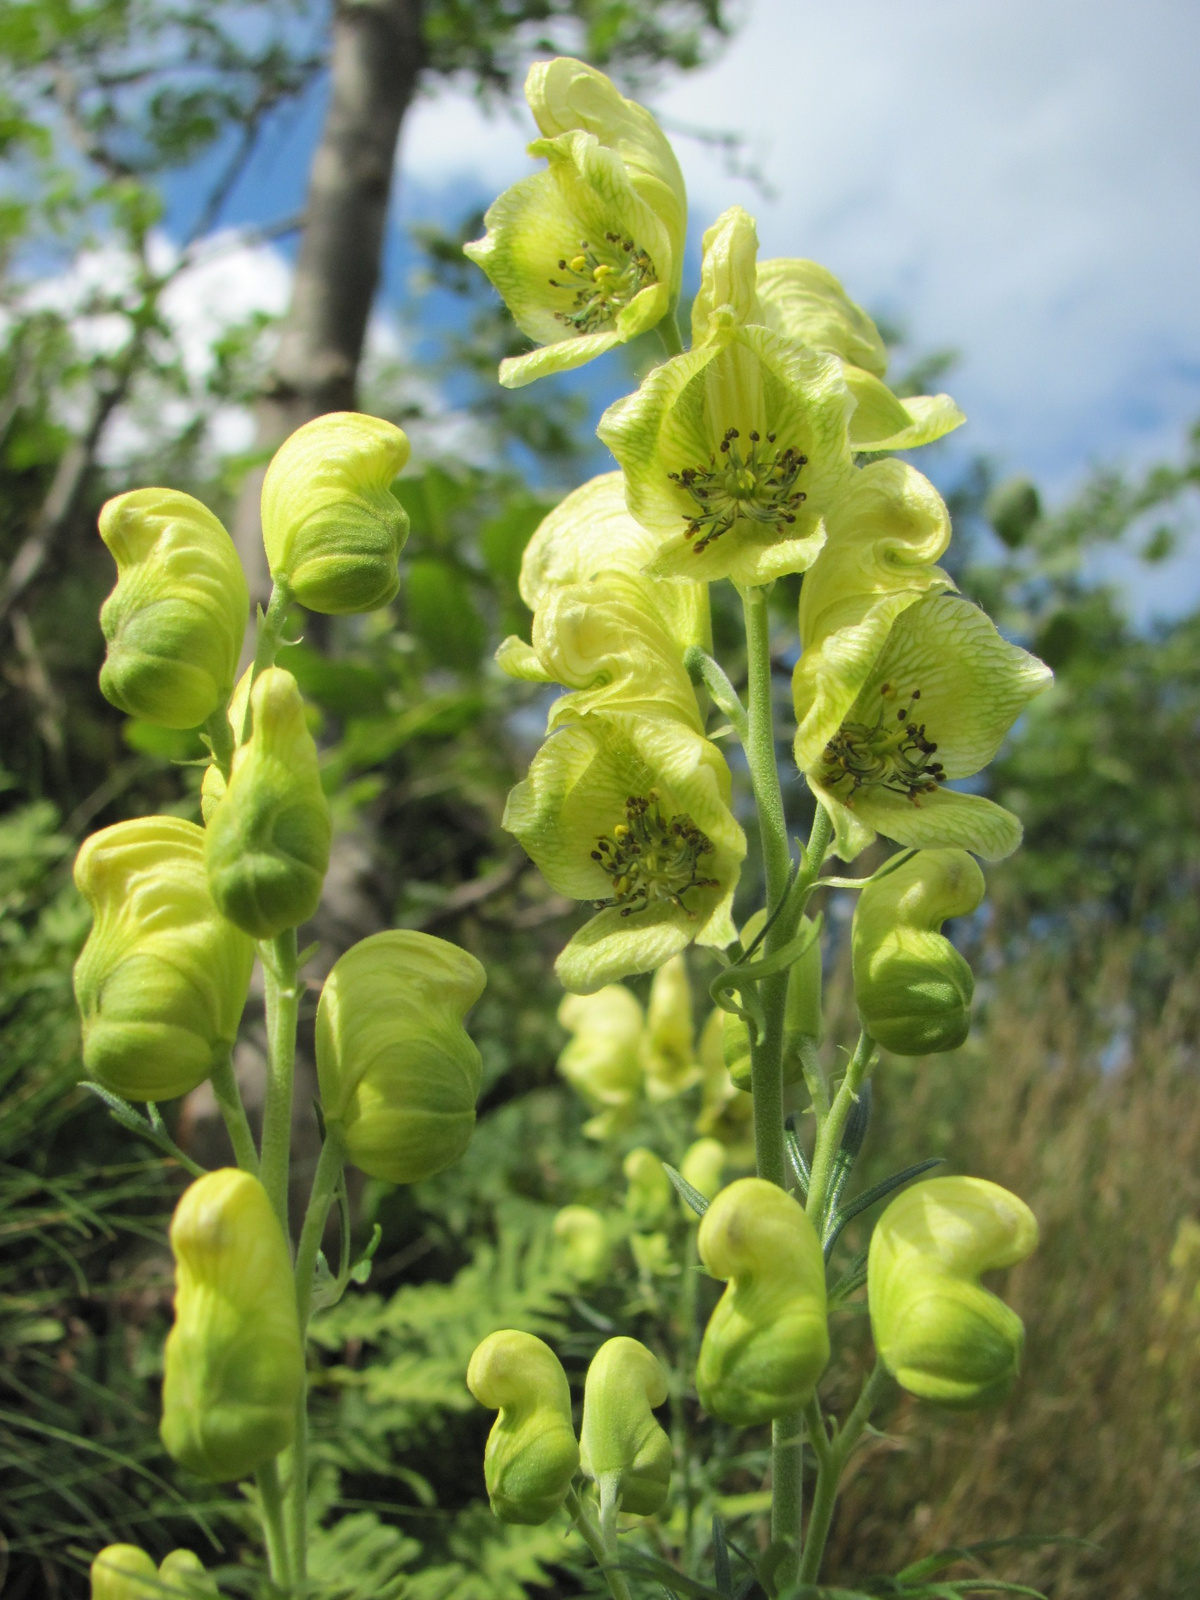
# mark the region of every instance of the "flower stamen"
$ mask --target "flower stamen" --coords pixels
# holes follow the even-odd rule
[[[740,518],[774,528],[794,524],[797,510],[807,496],[793,487],[808,458],[791,447],[774,451],[776,434],[767,434],[765,442],[757,431],[748,432],[749,449],[743,456],[738,428],[731,426],[726,432],[717,452],[710,454],[707,468],[688,468],[667,475],[691,496],[698,509],[683,513],[686,522],[685,537],[691,539],[700,534],[692,548],[697,555],[731,529]]]
[[[651,789],[646,796],[628,796],[625,808],[626,820],[613,828],[612,835],[600,835],[591,856],[612,880],[613,898],[596,902],[597,910],[620,905],[622,917],[627,917],[663,899],[694,917],[681,898],[692,888],[719,888],[718,880],[699,876],[699,860],[713,851],[714,845],[685,812],[665,818],[657,790]]]
[[[647,253],[636,246],[633,240],[609,231],[605,236],[607,260],[585,241],[581,241],[576,256],[558,260],[558,270],[567,275],[565,282],[552,277],[548,282],[556,289],[575,290],[571,310],[554,312],[555,318],[580,334],[593,333],[611,325],[644,287],[657,281],[654,266]]]
[[[882,702],[873,724],[846,722],[825,748],[823,781],[831,788],[847,782],[850,790],[842,797],[848,805],[859,788],[881,788],[908,798],[915,805],[919,805],[921,796],[935,792],[947,776],[941,763],[932,759],[939,746],[927,737],[926,724],[915,722],[915,707],[920,698],[919,688],[902,698],[889,682],[880,688]],[[899,698],[904,702],[892,715],[891,706]]]

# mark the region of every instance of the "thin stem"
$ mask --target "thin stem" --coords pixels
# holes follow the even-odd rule
[[[267,669],[273,665],[282,639],[284,629],[292,602],[292,594],[287,584],[280,580],[275,580],[266,612],[259,615],[256,645],[251,674],[251,685]],[[238,743],[244,743],[250,732],[251,707],[247,696],[243,725]]]
[[[208,736],[213,756],[224,779],[229,780],[235,746],[233,730],[228,719],[228,700],[224,700],[213,712],[205,723],[205,730]]]
[[[811,1178],[806,1208],[821,1234],[825,1206],[834,1160],[840,1147],[845,1125],[860,1088],[875,1059],[875,1042],[864,1029],[860,1035],[854,1054],[834,1098],[829,1112],[818,1132],[813,1157]]]
[[[298,981],[296,932],[290,928],[270,942],[260,945],[264,968],[268,1033],[268,1069],[262,1144],[261,1177],[285,1233],[288,1237],[288,1187],[296,1033],[300,990]]]
[[[255,1176],[259,1176],[259,1159],[253,1136],[234,1074],[230,1057],[226,1056],[213,1070],[210,1076],[215,1097],[231,1141],[238,1167]]]
[[[630,1593],[623,1575],[610,1555],[600,1530],[596,1525],[576,1490],[572,1487],[568,1491],[565,1502],[566,1507],[607,1581],[614,1600],[631,1600]]]
[[[676,315],[676,310],[673,305],[664,317],[655,327],[668,359],[680,355],[684,352],[684,346]]]
[[[781,1555],[775,1573],[777,1587],[782,1592],[795,1582],[800,1562],[800,1540],[803,1494],[803,1455],[804,1423],[802,1410],[790,1410],[774,1420],[772,1427],[772,1496],[771,1529],[772,1543],[780,1550],[787,1549],[787,1555]]]
[[[867,1380],[853,1409],[834,1439],[828,1444],[825,1457],[820,1461],[808,1531],[797,1580],[802,1584],[816,1582],[834,1511],[842,1473],[851,1454],[869,1420],[871,1412],[886,1385],[888,1374],[879,1360]]]
[[[261,1518],[267,1547],[270,1576],[276,1585],[289,1590],[293,1580],[285,1533],[282,1495],[279,1478],[277,1458],[273,1458],[255,1472],[259,1494]]]

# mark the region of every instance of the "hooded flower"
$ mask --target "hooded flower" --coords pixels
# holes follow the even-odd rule
[[[658,540],[650,571],[708,581],[729,577],[742,586],[764,584],[785,573],[807,570],[824,542],[823,515],[842,493],[853,467],[847,424],[853,403],[838,361],[754,323],[753,220],[735,207],[706,232],[700,296],[703,342],[653,370],[635,393],[614,403],[603,416],[597,432],[625,471],[629,510]]]
[[[558,1058],[558,1071],[595,1113],[582,1130],[590,1138],[604,1140],[629,1123],[642,1091],[641,1045],[644,1026],[643,1008],[630,990],[614,983],[587,995],[567,995],[559,1006],[558,1022],[573,1035]]]
[[[776,259],[758,263],[756,284],[758,308],[755,318],[773,331],[839,358],[856,407],[850,421],[850,440],[855,451],[901,450],[932,442],[961,425],[966,419],[949,395],[898,398],[883,382],[888,360],[886,347],[872,319],[848,297],[839,281],[817,263],[800,259]]]
[[[590,714],[561,726],[540,749],[525,778],[510,794],[502,825],[516,836],[554,888],[575,899],[595,901],[598,912],[571,940],[555,966],[562,983],[575,993],[592,993],[625,975],[657,969],[692,941],[722,947],[734,936],[729,907],[745,849],[744,835],[729,809],[731,778],[723,756],[713,744],[680,723],[634,716]]]
[[[572,369],[656,326],[678,298],[686,229],[686,195],[678,161],[653,117],[640,105],[624,98],[605,75],[568,57],[532,66],[525,93],[543,136],[529,145],[529,154],[546,159],[547,169],[512,186],[487,210],[485,238],[465,247],[465,253],[487,273],[522,331],[544,348],[501,363],[500,382],[518,388],[548,373]]]
[[[1010,854],[1021,840],[1019,819],[986,797],[944,789],[946,780],[971,777],[988,764],[1026,703],[1050,684],[1051,671],[1033,656],[1004,640],[985,613],[959,596],[934,593],[901,613],[853,705],[822,751],[804,767],[811,789],[834,818],[837,854],[850,861],[880,833],[904,845],[921,848],[956,846],[993,861]]]

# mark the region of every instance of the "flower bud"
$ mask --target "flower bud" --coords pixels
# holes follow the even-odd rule
[[[640,1229],[651,1229],[663,1221],[669,1212],[673,1190],[659,1157],[646,1147],[637,1147],[629,1152],[624,1161],[623,1170],[628,1183],[624,1206],[634,1227]]]
[[[100,611],[100,622],[108,647],[99,682],[104,696],[122,711],[168,729],[189,729],[203,723],[228,697],[236,672],[250,604],[246,582],[232,539],[219,521],[205,506],[184,492],[148,487],[110,499],[100,513],[99,532],[118,564],[118,583]]]
[[[670,1242],[666,1234],[660,1231],[646,1233],[634,1232],[629,1236],[629,1246],[639,1278],[644,1282],[656,1277],[671,1277],[679,1275],[679,1266],[672,1253]]]
[[[337,615],[369,611],[385,605],[399,589],[398,559],[409,533],[408,516],[390,488],[409,457],[409,443],[403,431],[382,419],[351,411],[320,416],[294,432],[275,453],[264,479],[261,500],[263,539],[273,580],[286,584],[297,602],[312,611]]]
[[[698,1081],[700,1074],[694,1059],[694,1035],[690,986],[685,958],[681,953],[664,963],[654,974],[649,997],[646,1028],[642,1042],[642,1058],[648,1096],[651,1100],[662,1101],[677,1096]]]
[[[665,1403],[669,1394],[665,1376],[655,1356],[637,1340],[621,1336],[606,1340],[592,1360],[586,1377],[580,1460],[583,1473],[600,1487],[602,1501],[612,1494],[624,1512],[645,1516],[656,1514],[666,1500],[671,1475],[672,1449],[669,1438],[653,1415],[653,1409]]]
[[[393,930],[367,937],[341,956],[326,979],[317,1012],[315,1055],[325,1116],[342,1124],[349,1159],[368,1175],[389,1183],[415,1183],[440,1171],[461,1157],[473,1133],[481,1072],[480,1055],[462,1022],[483,991],[487,976],[477,959],[450,943],[417,931]]]
[[[288,1244],[261,1182],[237,1169],[219,1169],[192,1183],[177,1205],[169,1233],[176,1264],[175,1322],[166,1342],[161,1433],[168,1452],[184,1467],[204,1478],[219,1482],[244,1478],[293,1442],[296,1406],[304,1383],[305,1366]]]
[[[984,1272],[1011,1266],[1027,1257],[1038,1243],[1038,1222],[1023,1201],[996,1184],[972,1177],[943,1177],[923,1181],[902,1192],[887,1206],[872,1235],[868,1265],[868,1298],[873,1335],[880,1358],[901,1385],[914,1395],[951,1407],[970,1408],[1004,1399],[1019,1372],[1024,1334],[1020,1317],[977,1281]]]
[[[187,1549],[177,1549],[168,1553],[161,1563],[159,1569],[159,1582],[168,1594],[186,1596],[190,1600],[219,1600],[219,1594],[215,1583],[195,1553]]]
[[[577,1280],[582,1284],[596,1283],[607,1274],[611,1261],[611,1249],[607,1225],[603,1216],[592,1208],[581,1205],[568,1205],[557,1212],[552,1226],[561,1256]]]
[[[149,1600],[161,1593],[157,1570],[152,1559],[144,1550],[129,1544],[113,1544],[100,1551],[90,1564],[91,1600]]]
[[[210,895],[205,867],[203,829],[175,817],[149,817],[118,823],[87,838],[75,862],[75,883],[91,907],[95,922],[74,969],[75,993],[82,1021],[84,1067],[93,1080],[129,1100],[169,1100],[194,1090],[231,1052],[247,996],[254,959],[253,942],[220,915]]]
[[[701,1221],[698,1237],[700,1257],[710,1274],[729,1281],[704,1334],[695,1377],[701,1403],[708,1412],[736,1426],[755,1425],[807,1404],[829,1359],[824,1256],[813,1225],[798,1203],[780,1187],[755,1177],[735,1181],[719,1193]]]
[[[562,1366],[547,1344],[533,1335],[513,1329],[493,1332],[475,1349],[465,1380],[472,1394],[482,1405],[500,1410],[490,1433],[485,1450],[485,1477],[492,1510],[501,1521],[522,1524],[543,1524],[561,1507],[579,1464],[579,1449],[572,1424],[570,1390]]]
[[[724,1060],[723,1043],[727,1013],[715,1007],[702,1030],[698,1050],[703,1074],[701,1106],[693,1128],[697,1134],[715,1136],[726,1147],[730,1164],[753,1165],[753,1099],[736,1087]]]
[[[902,1055],[918,1055],[955,1049],[968,1037],[974,980],[968,962],[939,931],[944,918],[971,913],[981,904],[985,891],[984,877],[973,857],[961,849],[926,849],[862,890],[854,916],[852,934],[852,961],[856,1000],[864,1028],[885,1048]]]
[[[680,1175],[705,1199],[711,1202],[720,1190],[722,1176],[727,1160],[727,1153],[723,1144],[715,1138],[705,1137],[696,1141],[688,1148],[680,1164]],[[681,1201],[689,1220],[695,1219],[696,1214],[689,1205]]]
[[[320,782],[316,746],[307,724],[304,705],[294,677],[280,668],[262,671],[250,691],[252,735],[235,753],[230,781],[209,822],[206,852],[210,889],[222,914],[256,939],[269,939],[312,918],[317,908],[330,853],[331,816]]]
[[[642,1071],[639,1051],[644,1023],[642,1008],[632,993],[622,985],[613,983],[587,996],[567,995],[559,1006],[558,1021],[574,1035],[558,1058],[558,1071],[596,1113],[583,1128],[589,1138],[606,1139],[628,1122],[642,1089]]]

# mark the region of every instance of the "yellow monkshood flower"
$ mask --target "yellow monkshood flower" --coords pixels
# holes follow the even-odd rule
[[[847,296],[840,282],[818,263],[800,259],[774,259],[757,264],[757,319],[776,332],[841,358],[845,377],[856,404],[849,426],[851,444],[856,451],[909,449],[932,442],[961,425],[966,419],[949,395],[898,398],[882,381],[887,369],[887,349],[871,318]]]
[[[75,883],[93,911],[94,924],[74,969],[74,987],[82,1022],[84,1065],[90,1077],[128,1100],[165,1101],[190,1092],[230,1055],[247,997],[254,958],[253,941],[219,914],[210,893],[205,866],[205,833],[196,824],[173,817],[150,817],[120,822],[87,838],[75,862]]]
[[[585,1136],[602,1141],[629,1124],[642,1091],[641,1043],[644,1024],[643,1009],[634,995],[622,985],[612,984],[586,995],[567,995],[559,1006],[558,1020],[573,1036],[558,1058],[557,1070],[596,1114],[584,1126]]]
[[[572,369],[656,326],[678,299],[686,229],[686,199],[681,173],[670,144],[646,109],[624,98],[606,76],[569,57],[532,67],[525,92],[544,137],[529,144],[529,155],[547,160],[547,169],[510,187],[487,209],[485,238],[464,247],[464,253],[488,274],[520,329],[543,348],[500,364],[500,384],[515,389],[545,374]]]
[[[492,1333],[474,1350],[465,1380],[471,1393],[481,1405],[500,1411],[486,1444],[484,1469],[492,1513],[505,1522],[529,1525],[543,1524],[561,1507],[579,1464],[579,1449],[573,1428],[569,1384],[559,1360],[542,1340],[524,1331],[505,1329]]]
[[[245,1477],[294,1441],[296,1405],[304,1383],[304,1360],[289,1247],[262,1183],[248,1173],[223,1168],[193,1182],[179,1201],[170,1227],[170,1240],[176,1263],[175,1320],[164,1351],[162,1439],[172,1457],[189,1470],[218,1483]]]
[[[793,674],[793,697],[797,720],[794,755],[801,770],[809,770],[833,737],[866,683],[897,617],[926,594],[953,586],[949,578],[936,564],[950,543],[950,517],[940,494],[922,474],[899,460],[884,460],[855,472],[844,496],[827,518],[828,540],[816,562],[804,578],[798,611],[802,653]]]
[[[286,583],[295,600],[312,611],[329,614],[363,613],[386,604],[399,588],[398,559],[409,533],[409,518],[389,488],[409,458],[409,442],[403,431],[382,419],[358,413],[340,412],[320,416],[294,432],[274,454],[263,483],[261,503],[263,538],[273,580]]]
[[[231,538],[217,518],[195,498],[171,489],[145,488],[110,499],[101,510],[98,530],[118,565],[118,583],[100,611],[100,622],[108,647],[99,682],[106,699],[125,712],[163,727],[185,729],[199,726],[228,698],[235,676],[248,616],[249,600],[244,574]]]
[[[880,833],[898,843],[919,848],[956,846],[992,861],[1010,854],[1021,841],[1021,824],[1013,814],[984,797],[943,788],[946,780],[971,777],[989,763],[1024,706],[1051,682],[1051,671],[1032,655],[1004,640],[983,611],[957,596],[937,593],[914,604],[898,617],[863,687],[836,733],[805,772],[810,787],[834,820],[837,854],[851,861]]]
[[[547,740],[533,760],[526,778],[511,791],[503,820],[554,888],[572,898],[596,902],[598,913],[574,935],[555,965],[560,981],[572,992],[590,994],[621,977],[658,968],[693,941],[723,948],[733,937],[730,907],[745,850],[745,838],[730,809],[731,779],[726,761],[716,746],[677,722],[624,715],[590,715],[565,724]]]
[[[444,1169],[464,1153],[474,1128],[481,1073],[481,1056],[462,1023],[486,985],[486,972],[471,954],[439,938],[413,930],[390,930],[363,939],[338,959],[323,987],[317,1013],[316,1053],[322,1103],[328,1117],[342,1124],[349,1160],[372,1177],[391,1183],[415,1183]]]
[[[612,404],[602,418],[597,432],[624,470],[629,510],[659,541],[648,571],[703,581],[729,577],[741,586],[762,585],[785,573],[807,570],[826,537],[821,519],[844,490],[853,467],[847,425],[853,403],[838,360],[742,319],[751,302],[738,296],[736,278],[752,260],[744,243],[750,218],[729,212],[707,233],[701,297],[715,308],[704,343],[654,369],[636,392]]]
[[[584,1474],[599,1486],[602,1504],[612,1498],[626,1514],[653,1515],[664,1506],[669,1488],[673,1454],[671,1441],[652,1413],[668,1399],[667,1380],[657,1359],[641,1342],[623,1335],[606,1340],[593,1358],[587,1372],[581,1436],[580,1465]]]
[[[1019,1372],[1025,1330],[1018,1315],[978,1282],[983,1273],[1015,1265],[1029,1255],[1038,1243],[1038,1223],[1025,1202],[996,1184],[972,1177],[947,1177],[925,1180],[902,1192],[886,1207],[872,1235],[868,1264],[868,1299],[873,1334],[880,1360],[910,1393],[946,1406],[968,1408],[1002,1400]]]
[[[648,1000],[646,1026],[640,1045],[648,1099],[659,1102],[678,1096],[700,1080],[701,1072],[695,1056],[691,992],[685,957],[681,954],[673,957],[655,972]]]

